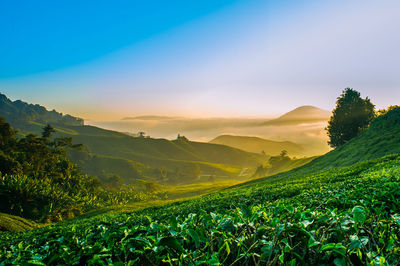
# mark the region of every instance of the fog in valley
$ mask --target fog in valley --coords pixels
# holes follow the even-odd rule
[[[330,150],[326,140],[328,140],[325,129],[327,122],[304,122],[298,121],[294,124],[280,125],[264,125],[264,123],[270,119],[262,118],[195,118],[175,117],[153,116],[142,116],[138,117],[125,118],[117,121],[87,121],[87,124],[131,134],[135,135],[139,132],[145,132],[145,135],[156,138],[176,139],[178,134],[183,135],[189,139],[195,141],[208,142],[220,135],[254,136],[276,141],[291,141],[302,145],[305,151],[303,155],[306,156],[320,155]]]

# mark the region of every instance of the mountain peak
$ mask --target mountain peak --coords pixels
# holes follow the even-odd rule
[[[264,125],[294,125],[304,123],[310,123],[323,122],[328,120],[331,115],[331,112],[314,106],[309,105],[305,105],[296,108],[284,114],[278,118],[266,122]]]
[[[332,113],[328,111],[314,106],[306,105],[305,106],[301,106],[296,108],[293,110],[286,113],[278,118],[279,119],[291,119],[301,120],[313,118],[319,118],[328,119],[331,114]]]

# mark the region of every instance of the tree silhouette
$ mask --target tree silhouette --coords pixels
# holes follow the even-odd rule
[[[42,137],[42,138],[48,141],[50,140],[50,138],[51,134],[55,132],[55,129],[49,124],[48,124],[43,128]]]
[[[0,145],[3,146],[7,144],[8,144],[9,141],[15,137],[15,132],[12,128],[9,123],[6,123],[5,119],[2,117],[0,117]]]
[[[329,138],[328,144],[332,147],[335,148],[342,145],[359,134],[368,127],[372,119],[375,117],[374,106],[370,101],[368,97],[364,99],[360,97],[360,93],[350,88],[346,88],[337,99],[336,106],[326,128]]]

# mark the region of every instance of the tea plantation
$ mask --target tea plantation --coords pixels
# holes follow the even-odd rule
[[[400,155],[393,155],[343,168],[333,169],[306,175],[297,174],[293,171],[196,199],[142,210],[137,212],[98,216],[90,219],[74,220],[20,233],[3,233],[0,238],[0,256],[3,265],[26,263],[40,265],[48,264],[131,265],[178,264],[211,265],[307,264],[345,265],[350,264],[396,264],[400,259]]]
[[[400,258],[400,107],[374,120],[369,129],[342,146],[302,167],[287,172],[237,185],[202,197],[134,211],[110,212],[88,218],[80,217],[44,227],[17,233],[1,233],[0,238],[0,265],[177,265],[383,265],[399,265]]]

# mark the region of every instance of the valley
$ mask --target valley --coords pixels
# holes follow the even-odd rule
[[[61,209],[59,221],[37,221],[7,214],[0,214],[0,228],[4,231],[0,236],[0,257],[7,263],[28,263],[97,264],[115,262],[145,264],[173,263],[186,264],[276,264],[290,262],[318,264],[357,264],[367,262],[393,264],[399,259],[399,241],[400,181],[399,156],[400,108],[392,107],[373,120],[369,128],[341,146],[319,157],[291,158],[286,154],[300,152],[305,148],[290,141],[278,142],[254,137],[223,135],[208,143],[194,142],[180,135],[176,140],[158,139],[141,136],[132,137],[126,134],[90,126],[54,123],[56,137],[72,137],[73,143],[84,143],[84,150],[69,149],[69,157],[77,163],[85,173],[98,176],[101,182],[109,182],[105,175],[120,174],[123,183],[116,187],[104,186],[111,193],[120,193],[117,199],[102,203],[76,215]],[[29,121],[16,123],[20,130],[18,134],[39,131],[45,121]],[[254,149],[270,150],[271,155]],[[181,173],[170,171],[181,166]],[[381,242],[382,231],[386,240]],[[21,231],[19,234],[7,231]]]

